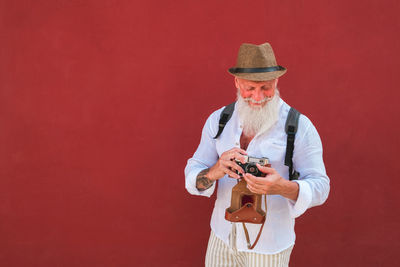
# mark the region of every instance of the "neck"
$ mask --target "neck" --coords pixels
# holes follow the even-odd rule
[[[249,144],[254,137],[256,135],[246,135],[243,131],[240,139],[240,147],[245,150],[247,150],[247,148]]]

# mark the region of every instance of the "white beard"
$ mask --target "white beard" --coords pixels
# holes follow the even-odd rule
[[[272,99],[268,99],[266,104],[261,107],[253,107],[248,104],[249,100],[243,98],[240,94],[239,89],[237,95],[237,109],[240,121],[243,128],[243,132],[245,136],[253,136],[267,132],[273,125],[277,122],[279,114],[279,103],[280,98],[278,89],[276,89],[274,97]]]

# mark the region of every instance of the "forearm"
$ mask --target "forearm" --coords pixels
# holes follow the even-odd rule
[[[279,194],[286,198],[296,201],[298,197],[299,193],[299,187],[298,183],[291,181],[287,181],[289,180],[282,179],[282,181],[280,184],[280,190]]]
[[[209,188],[213,185],[214,181],[208,178],[207,176],[210,170],[209,168],[208,168],[201,171],[200,172],[197,176],[196,181],[196,187],[199,191],[203,191]]]

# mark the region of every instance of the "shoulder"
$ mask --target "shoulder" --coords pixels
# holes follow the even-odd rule
[[[223,106],[218,109],[214,111],[209,115],[208,120],[210,119],[214,120],[217,120],[218,121],[222,112],[225,108],[227,106]]]
[[[208,117],[204,126],[203,132],[205,129],[213,135],[216,135],[218,131],[218,127],[220,118],[222,112],[225,108],[227,106],[223,106],[216,110],[211,113]]]
[[[305,115],[298,110],[299,114],[300,112],[299,121],[299,131],[300,129],[301,128],[306,129],[312,125],[312,123],[310,119]],[[286,103],[286,102],[282,100],[282,105],[280,111],[280,120],[286,122],[287,117],[291,108],[291,106]],[[297,110],[296,107],[293,107],[293,108]]]
[[[222,111],[224,110],[226,106],[224,106],[214,111],[208,116],[207,121],[208,122],[217,122],[217,124],[218,124]]]
[[[309,132],[316,132],[316,129],[313,124],[311,120],[304,114],[299,111],[300,115],[299,118],[298,127],[296,135],[297,135],[297,139],[301,139]],[[286,121],[289,111],[291,107],[287,103],[282,100],[282,104],[280,112],[280,119],[282,123],[286,123]]]

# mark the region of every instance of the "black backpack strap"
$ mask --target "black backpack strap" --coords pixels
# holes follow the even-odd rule
[[[237,102],[233,102],[225,107],[221,113],[219,121],[219,127],[217,135],[213,138],[216,139],[220,136],[224,129],[227,123],[230,119],[233,113],[235,107],[235,103]]]
[[[300,174],[295,170],[293,168],[293,160],[292,162],[294,147],[295,136],[297,131],[299,118],[300,114],[296,109],[292,108],[291,108],[288,114],[285,126],[285,130],[287,134],[286,156],[285,157],[285,165],[289,167],[289,180],[297,180]]]

